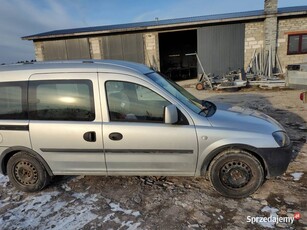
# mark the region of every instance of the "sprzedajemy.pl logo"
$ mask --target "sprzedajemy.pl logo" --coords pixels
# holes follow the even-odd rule
[[[294,220],[299,220],[301,217],[300,213],[297,212],[296,214],[295,212],[293,217],[283,217],[275,215],[272,215],[268,217],[257,217],[247,216],[247,222],[252,224],[257,223],[268,223],[268,222],[277,224],[280,223],[288,223],[293,224]]]

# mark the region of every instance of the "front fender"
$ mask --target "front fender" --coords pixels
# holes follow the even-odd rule
[[[200,148],[200,153],[195,175],[198,176],[204,175],[207,170],[209,165],[213,158],[223,151],[227,149],[240,149],[245,150],[252,153],[263,165],[266,170],[267,166],[265,161],[259,153],[259,148],[275,148],[279,147],[275,141],[272,141],[273,137],[267,138],[244,138],[234,139],[236,138],[218,140],[218,141],[212,143],[208,146],[202,150]],[[253,143],[253,145],[250,144]]]

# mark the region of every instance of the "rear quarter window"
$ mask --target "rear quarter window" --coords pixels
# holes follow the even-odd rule
[[[0,83],[0,119],[17,119],[19,120],[28,119],[27,112],[27,83],[25,82],[7,82],[5,83]]]
[[[92,82],[89,80],[47,80],[45,81],[31,81],[29,84],[29,113],[30,119],[37,120],[54,120],[77,121],[93,121],[95,118],[95,114]]]

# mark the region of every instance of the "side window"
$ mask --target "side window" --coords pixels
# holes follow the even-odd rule
[[[307,34],[298,34],[294,35],[289,35],[288,38],[288,50],[287,54],[303,54],[307,53]]]
[[[113,121],[141,122],[153,122],[164,123],[164,107],[170,104],[169,102],[159,95],[151,90],[147,88],[137,84],[127,82],[113,81],[107,81],[106,84],[106,90],[109,110],[110,120]]]
[[[28,119],[27,116],[27,83],[25,82],[9,82],[7,83],[0,83],[0,119]]]
[[[289,36],[288,52],[289,53],[299,53],[299,46],[300,36],[298,35],[291,35],[293,36]]]
[[[29,113],[30,119],[37,120],[48,120],[83,121],[94,121],[95,116],[92,81],[88,80],[47,80],[45,81],[30,81],[29,86]]]

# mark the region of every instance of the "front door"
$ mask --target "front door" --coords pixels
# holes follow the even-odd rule
[[[135,83],[138,81],[130,82],[123,80],[118,80],[113,76],[114,80],[105,82],[99,84],[105,86],[105,92],[108,110],[108,119],[103,121],[103,131],[106,160],[108,174],[114,175],[118,174],[135,175],[194,175],[197,158],[197,140],[194,125],[189,123],[182,113],[179,124],[164,124],[164,107],[171,103],[159,94],[151,90],[147,87],[141,84]]]
[[[30,121],[29,125],[32,148],[42,156],[49,165],[55,175],[60,174],[106,174],[105,159],[103,149],[101,122],[101,110],[98,86],[97,73],[60,73],[58,74],[36,74],[31,76],[29,84],[29,113]]]

